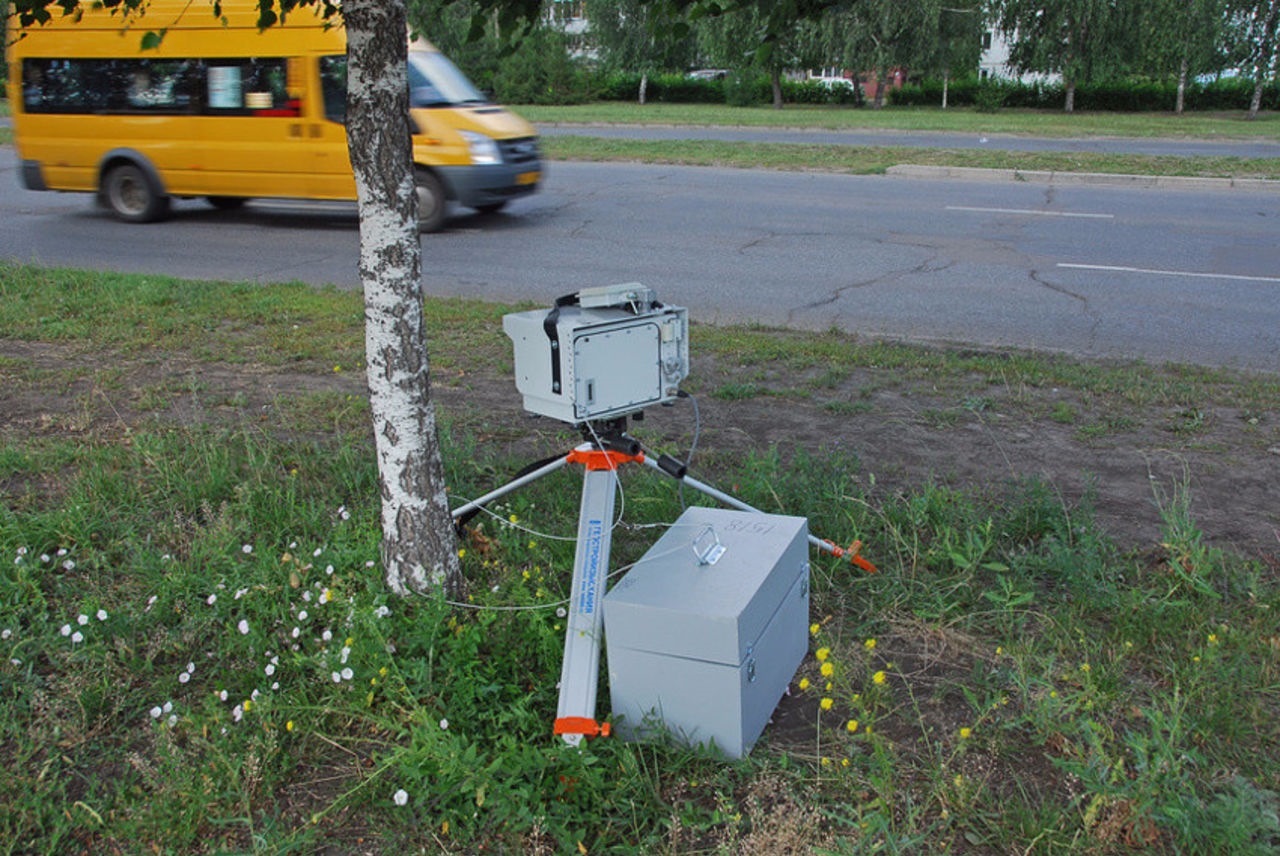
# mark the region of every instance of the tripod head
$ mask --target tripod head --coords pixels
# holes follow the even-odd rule
[[[629,415],[633,415],[639,418],[641,414],[624,415],[610,419],[583,422],[578,426],[584,440],[602,450],[618,452],[630,456],[638,455],[642,451],[640,442],[626,433]]]

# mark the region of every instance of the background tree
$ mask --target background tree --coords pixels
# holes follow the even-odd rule
[[[637,98],[640,105],[645,103],[649,75],[663,71],[684,70],[693,62],[695,55],[695,41],[690,32],[683,28],[678,32],[662,24],[662,10],[654,3],[643,0],[585,0],[590,41],[600,52],[601,65],[604,69],[639,73],[641,77]]]
[[[732,68],[738,76],[748,79],[758,74],[764,74],[769,80],[773,107],[780,110],[784,104],[782,81],[783,73],[789,69],[828,65],[831,59],[821,38],[821,31],[815,21],[801,17],[793,18],[782,32],[771,32],[770,28],[779,25],[778,9],[765,2],[746,3],[738,8],[716,14],[701,15],[695,18],[698,50],[710,65]]]
[[[1232,0],[1230,7],[1230,24],[1234,27],[1242,63],[1252,74],[1254,85],[1248,115],[1250,119],[1256,118],[1261,108],[1262,96],[1266,83],[1275,77],[1277,64],[1277,32],[1280,27],[1280,0]]]
[[[941,77],[943,81],[942,108],[946,110],[950,79],[954,77],[972,76],[978,67],[981,55],[982,36],[985,24],[981,0],[945,0],[939,10],[937,37],[933,41],[933,49],[926,51],[925,55],[909,65],[910,71]]]
[[[1010,65],[1019,71],[1061,75],[1065,91],[1064,111],[1074,111],[1076,84],[1109,76],[1123,68],[1126,55],[1134,50],[1134,22],[1130,19],[1136,4],[1123,4],[1110,0],[994,0],[992,6],[1000,29],[1010,44]]]
[[[1139,41],[1142,69],[1159,77],[1173,77],[1177,82],[1175,113],[1184,113],[1186,86],[1192,78],[1221,69],[1223,60],[1222,48],[1228,12],[1226,0],[1147,0],[1139,6]]]
[[[930,60],[939,55],[941,0],[922,0],[906,3],[895,0],[863,0],[838,8],[826,16],[824,26],[827,36],[845,66],[862,72],[870,72],[875,83],[875,91],[872,106],[877,109],[883,108],[887,80],[890,70],[920,68],[930,65]]]

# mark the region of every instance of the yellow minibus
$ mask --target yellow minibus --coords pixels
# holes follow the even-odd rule
[[[10,101],[21,183],[30,190],[91,191],[121,220],[147,223],[167,216],[172,198],[204,197],[218,209],[234,209],[253,197],[355,200],[356,192],[345,135],[346,73],[345,29],[329,25],[310,9],[297,9],[284,23],[258,31],[256,0],[223,0],[219,19],[205,0],[153,0],[130,20],[84,3],[82,12],[19,32],[13,15],[6,35]],[[533,126],[505,108],[489,102],[449,59],[424,41],[409,46],[408,68],[414,161],[423,232],[440,228],[451,203],[489,212],[535,190],[543,178],[538,142]],[[163,31],[158,47],[143,50],[143,33]]]

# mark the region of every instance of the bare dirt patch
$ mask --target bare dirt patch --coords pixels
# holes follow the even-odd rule
[[[1264,411],[1225,406],[1129,409],[1118,418],[1107,406],[1067,389],[996,387],[981,379],[939,388],[927,379],[904,379],[866,369],[819,389],[799,387],[784,374],[741,395],[716,396],[718,390],[741,389],[745,368],[695,356],[690,380],[699,392],[700,452],[735,456],[776,447],[783,453],[841,450],[857,457],[859,486],[873,499],[932,483],[996,493],[1019,480],[1035,479],[1052,486],[1070,506],[1088,497],[1101,529],[1123,547],[1141,551],[1161,540],[1160,502],[1182,487],[1190,492],[1192,515],[1210,544],[1280,565],[1280,401]],[[13,438],[46,435],[89,438],[117,436],[145,423],[254,423],[290,431],[277,416],[283,404],[311,397],[358,401],[366,393],[361,371],[332,372],[197,361],[178,354],[125,358],[66,345],[0,340],[0,434]],[[511,378],[491,370],[435,376],[433,394],[448,423],[530,460],[577,441],[566,426],[523,415]],[[689,407],[653,411],[644,428],[665,451],[683,456],[695,430]],[[39,487],[0,483],[0,491],[24,493]]]

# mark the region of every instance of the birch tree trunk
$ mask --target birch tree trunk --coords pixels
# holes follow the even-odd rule
[[[359,270],[364,293],[367,374],[381,494],[382,556],[388,586],[398,594],[459,589],[461,575],[444,483],[435,412],[430,396],[421,278],[421,251],[408,112],[406,8],[403,0],[344,0],[342,10],[348,37],[348,144],[357,187],[360,228]]]

